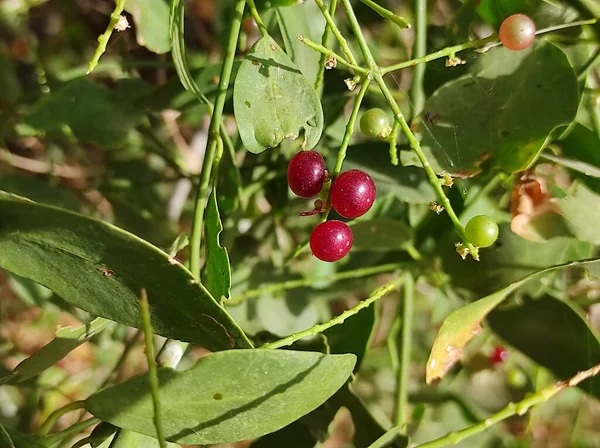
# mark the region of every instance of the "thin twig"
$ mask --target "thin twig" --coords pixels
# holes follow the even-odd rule
[[[126,0],[117,0],[114,10],[111,14],[109,23],[104,33],[97,38],[99,43],[95,51],[93,56],[88,65],[87,74],[90,74],[98,64],[99,60],[106,50],[110,38],[113,32],[120,20],[124,20],[121,17],[125,4]]]
[[[320,64],[318,70],[315,83],[315,90],[321,98],[323,91],[323,83],[324,77],[325,65],[328,55],[322,53],[319,64]],[[322,36],[321,45],[322,47],[327,48],[332,34],[332,31],[330,27],[326,25]],[[337,0],[330,0],[329,9],[328,11],[331,17],[334,17],[337,6]]]

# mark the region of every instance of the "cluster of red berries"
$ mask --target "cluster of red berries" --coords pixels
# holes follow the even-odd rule
[[[332,181],[329,197],[330,204],[339,215],[348,219],[358,218],[366,213],[371,207],[374,201],[376,193],[376,187],[371,177],[363,171],[355,169],[343,172]],[[312,198],[319,194],[322,190],[326,180],[326,172],[325,163],[321,155],[314,150],[298,152],[289,162],[287,173],[288,184],[291,190],[298,196],[304,198]],[[310,245],[312,252],[318,259],[328,262],[335,262],[346,256],[352,247],[353,239],[352,233],[347,224],[338,220],[328,220],[318,225],[313,231],[310,238]]]

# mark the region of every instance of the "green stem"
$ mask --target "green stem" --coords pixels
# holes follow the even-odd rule
[[[101,422],[100,418],[92,417],[88,419],[71,426],[61,431],[48,436],[44,438],[45,443],[49,446],[53,448],[64,448],[63,440],[67,440],[71,438],[76,434],[91,426]]]
[[[478,259],[478,249],[470,243],[466,237],[464,229],[453,209],[449,200],[443,190],[440,182],[422,150],[419,142],[413,133],[405,118],[386,85],[381,72],[374,59],[363,35],[349,0],[342,0],[342,2],[347,14],[351,28],[355,34],[368,66],[375,80],[395,115],[395,119],[408,139],[411,149],[415,152],[427,174],[430,183],[436,192],[440,202],[444,207],[465,247],[474,259]]]
[[[591,110],[592,123],[598,137],[600,140],[600,95],[596,95],[592,97],[590,106]]]
[[[87,74],[91,73],[97,65],[101,57],[106,50],[110,38],[120,18],[124,8],[126,0],[117,0],[114,10],[111,14],[109,23],[104,33],[98,37],[98,45],[91,60],[88,65]]]
[[[427,53],[427,0],[415,0],[416,26],[415,32],[414,55],[415,59],[423,58]],[[413,117],[417,116],[423,109],[425,102],[425,94],[423,86],[426,64],[417,64],[414,69],[413,75],[412,86],[411,90],[413,103]]]
[[[394,119],[394,122],[392,126],[392,130],[389,136],[389,150],[390,158],[392,165],[397,166],[399,163],[397,145],[397,137],[399,125],[398,121]]]
[[[595,53],[591,56],[581,68],[578,73],[578,81],[582,81],[586,76],[589,69],[597,63],[600,59],[600,48],[598,48]]]
[[[362,3],[369,7],[384,19],[391,21],[403,29],[411,28],[410,24],[407,20],[402,17],[398,16],[391,11],[383,7],[371,0],[361,0]]]
[[[56,410],[50,414],[40,428],[39,433],[42,436],[46,436],[52,428],[58,419],[64,415],[75,410],[81,409],[85,407],[85,400],[79,400],[68,404]]]
[[[148,302],[147,293],[145,289],[141,289],[140,307],[142,318],[145,346],[145,352],[148,364],[148,381],[152,398],[154,413],[154,424],[160,448],[167,448],[161,417],[161,406],[159,394],[159,383],[156,362],[154,356],[153,342],[152,341],[153,333]]]
[[[348,279],[356,279],[369,276],[380,273],[392,271],[406,266],[406,263],[391,263],[383,265],[358,269],[337,273],[331,276],[325,277],[314,277],[298,279],[268,285],[264,287],[256,289],[248,290],[240,294],[236,298],[228,300],[225,304],[228,306],[236,305],[247,299],[261,296],[266,293],[275,292],[304,287],[310,287],[315,283],[323,280],[332,281],[336,281]]]
[[[220,125],[229,84],[245,6],[247,0],[237,0],[234,10],[234,15],[230,30],[229,38],[221,71],[215,104],[211,119],[208,135],[207,147],[200,175],[200,182],[198,188],[190,241],[190,270],[200,281],[200,258],[204,213],[208,197],[212,170],[218,142]]]
[[[268,32],[266,27],[264,24],[256,6],[254,0],[247,0],[247,3],[252,16],[256,23],[258,27],[262,37],[268,36]],[[236,39],[236,43],[237,45],[237,41]]]
[[[325,66],[326,59],[330,55],[322,53],[320,60],[317,74],[315,84],[315,90],[320,98],[322,95]],[[321,41],[321,46],[324,48],[328,47],[332,32],[331,28],[326,24]],[[329,8],[328,12],[331,17],[335,16],[335,12],[337,7],[337,0],[330,0]],[[337,58],[335,54],[331,52],[332,55]]]
[[[496,41],[499,35],[495,34],[482,39],[476,40],[450,47],[445,48],[436,52],[412,59],[407,61],[382,68],[380,72],[384,75],[391,72],[409,67],[412,67],[438,59],[450,56],[456,53],[470,48],[481,47],[488,43]]]
[[[395,418],[395,425],[400,426],[408,424],[408,403],[412,341],[413,322],[414,312],[414,279],[408,271],[403,278],[403,303],[401,337],[401,343],[399,357],[398,382]]]
[[[281,347],[288,346],[301,339],[321,333],[329,328],[342,323],[348,318],[356,314],[363,309],[369,306],[373,303],[378,300],[397,287],[399,283],[404,279],[401,275],[393,281],[379,288],[368,298],[360,302],[352,308],[344,312],[327,322],[316,325],[308,329],[291,335],[280,340],[265,344],[260,347],[262,349],[276,349]]]
[[[371,76],[367,76],[362,79],[361,88],[356,96],[351,114],[348,122],[346,128],[340,148],[338,152],[336,163],[332,177],[336,177],[340,174],[344,160],[345,160],[346,154],[354,129],[360,107],[365,94],[369,86],[371,80]]]
[[[594,376],[600,373],[600,364],[587,370],[580,372],[569,380],[557,383],[530,396],[517,403],[511,403],[502,410],[496,413],[484,420],[472,426],[459,431],[450,433],[444,436],[434,440],[417,446],[416,448],[439,448],[456,444],[467,438],[483,432],[491,426],[516,414],[523,415],[532,407],[547,401],[559,392],[568,387],[575,386],[584,380]]]
[[[315,1],[326,21],[328,26],[331,30],[333,34],[336,38],[343,52],[346,56],[347,60],[353,65],[358,66],[357,61],[352,52],[346,40],[343,36],[338,28],[335,23],[332,16],[325,6],[322,0],[315,0]]]
[[[334,58],[337,62],[363,75],[367,73],[367,70],[359,66],[352,64],[336,53],[322,45],[318,44],[303,36],[300,36],[298,39],[309,47],[318,52],[322,53],[322,58],[323,62],[320,68],[324,69],[325,60],[330,56]]]

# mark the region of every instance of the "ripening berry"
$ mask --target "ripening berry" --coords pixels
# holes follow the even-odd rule
[[[361,130],[366,136],[375,138],[376,137],[381,137],[385,138],[389,133],[391,131],[389,118],[385,111],[378,108],[374,108],[365,112],[360,119],[360,126]]]
[[[322,261],[329,262],[334,262],[339,260],[346,256],[352,247],[353,239],[351,230],[345,223],[335,220],[330,220],[319,224],[313,231],[310,238],[310,245],[313,255]]]
[[[507,360],[509,356],[509,353],[504,346],[496,346],[491,354],[489,358],[492,363],[494,364],[498,364],[503,362]]]
[[[510,50],[517,51],[523,50],[529,47],[535,39],[536,28],[534,22],[527,16],[523,14],[517,14],[507,17],[501,24],[499,32],[500,40],[504,47]]]
[[[482,247],[482,248],[490,246],[497,240],[499,232],[498,225],[486,215],[479,215],[470,219],[465,227],[465,233],[467,238],[470,243],[478,247]]]
[[[341,173],[333,182],[331,187],[330,196],[331,204],[338,214],[346,218],[351,219],[359,217],[365,214],[372,207],[376,194],[376,187],[371,177],[363,171],[355,169]]]
[[[288,184],[291,190],[298,196],[305,198],[310,198],[319,194],[323,186],[325,173],[325,164],[322,157],[319,153],[312,151],[300,151],[290,160],[287,172]]]

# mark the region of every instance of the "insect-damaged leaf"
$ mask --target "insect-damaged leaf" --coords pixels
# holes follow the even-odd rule
[[[255,43],[241,65],[236,78],[233,97],[235,117],[243,144],[251,153],[259,153],[270,147],[276,147],[284,138],[297,139],[302,132],[306,149],[312,149],[319,141],[323,128],[323,113],[319,98],[304,76],[287,55],[271,37],[265,36]]]

